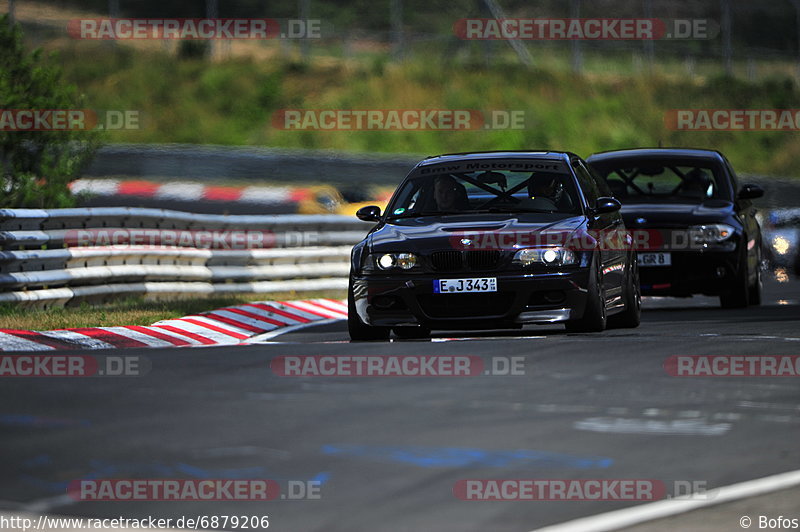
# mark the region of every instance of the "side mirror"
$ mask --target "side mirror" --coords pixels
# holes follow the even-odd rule
[[[381,216],[381,209],[377,206],[372,205],[360,208],[356,213],[356,217],[361,220],[368,222],[379,221]]]
[[[621,203],[617,199],[609,197],[601,197],[597,199],[595,207],[592,211],[596,214],[602,214],[614,212],[621,210]]]
[[[738,199],[754,199],[762,197],[764,194],[764,190],[760,186],[753,184],[743,184],[738,194]]]

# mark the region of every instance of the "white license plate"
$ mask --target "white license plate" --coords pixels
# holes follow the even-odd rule
[[[467,279],[450,279],[434,280],[434,293],[464,293],[487,292],[497,292],[497,278],[469,278]]]
[[[639,265],[644,267],[671,266],[671,254],[668,252],[661,252],[659,253],[638,253],[638,259]]]

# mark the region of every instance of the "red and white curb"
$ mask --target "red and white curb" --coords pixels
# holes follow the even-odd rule
[[[347,319],[347,306],[345,301],[329,299],[311,299],[313,300],[256,302],[158,322],[150,326],[126,326],[82,328],[42,331],[0,329],[0,351],[37,351],[136,348],[153,348],[224,345],[240,344],[264,335],[275,335],[308,325]]]
[[[177,182],[161,183],[138,180],[98,179],[80,179],[70,182],[69,186],[73,194],[86,193],[97,196],[132,196],[168,200],[241,202],[271,205],[295,203],[311,198],[313,190],[303,187],[256,186],[215,186],[194,182]]]

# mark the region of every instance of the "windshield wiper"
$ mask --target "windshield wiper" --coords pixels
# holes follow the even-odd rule
[[[450,210],[448,211],[424,211],[419,214],[419,216],[445,216],[452,215],[467,214],[472,211],[466,210]]]
[[[515,208],[490,207],[490,208],[467,211],[473,213],[510,213],[514,214],[535,213],[553,213],[560,212],[555,210],[539,209],[521,209]]]
[[[425,216],[439,216],[450,215],[465,214],[471,211],[421,211],[423,212],[410,213],[406,213],[395,215],[388,216],[387,219],[415,218]]]
[[[440,216],[463,215],[495,213],[514,214],[543,213],[550,214],[560,212],[556,210],[538,209],[523,209],[494,207],[483,209],[478,209],[446,211],[425,211],[411,214],[409,213],[388,216],[387,219],[415,218],[425,216]]]

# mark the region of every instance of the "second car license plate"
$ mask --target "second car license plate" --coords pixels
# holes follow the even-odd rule
[[[469,278],[467,279],[450,279],[434,280],[434,293],[463,293],[486,292],[497,292],[497,282],[496,278]]]
[[[639,266],[671,266],[671,254],[667,252],[661,252],[659,253],[639,253],[638,256]]]

